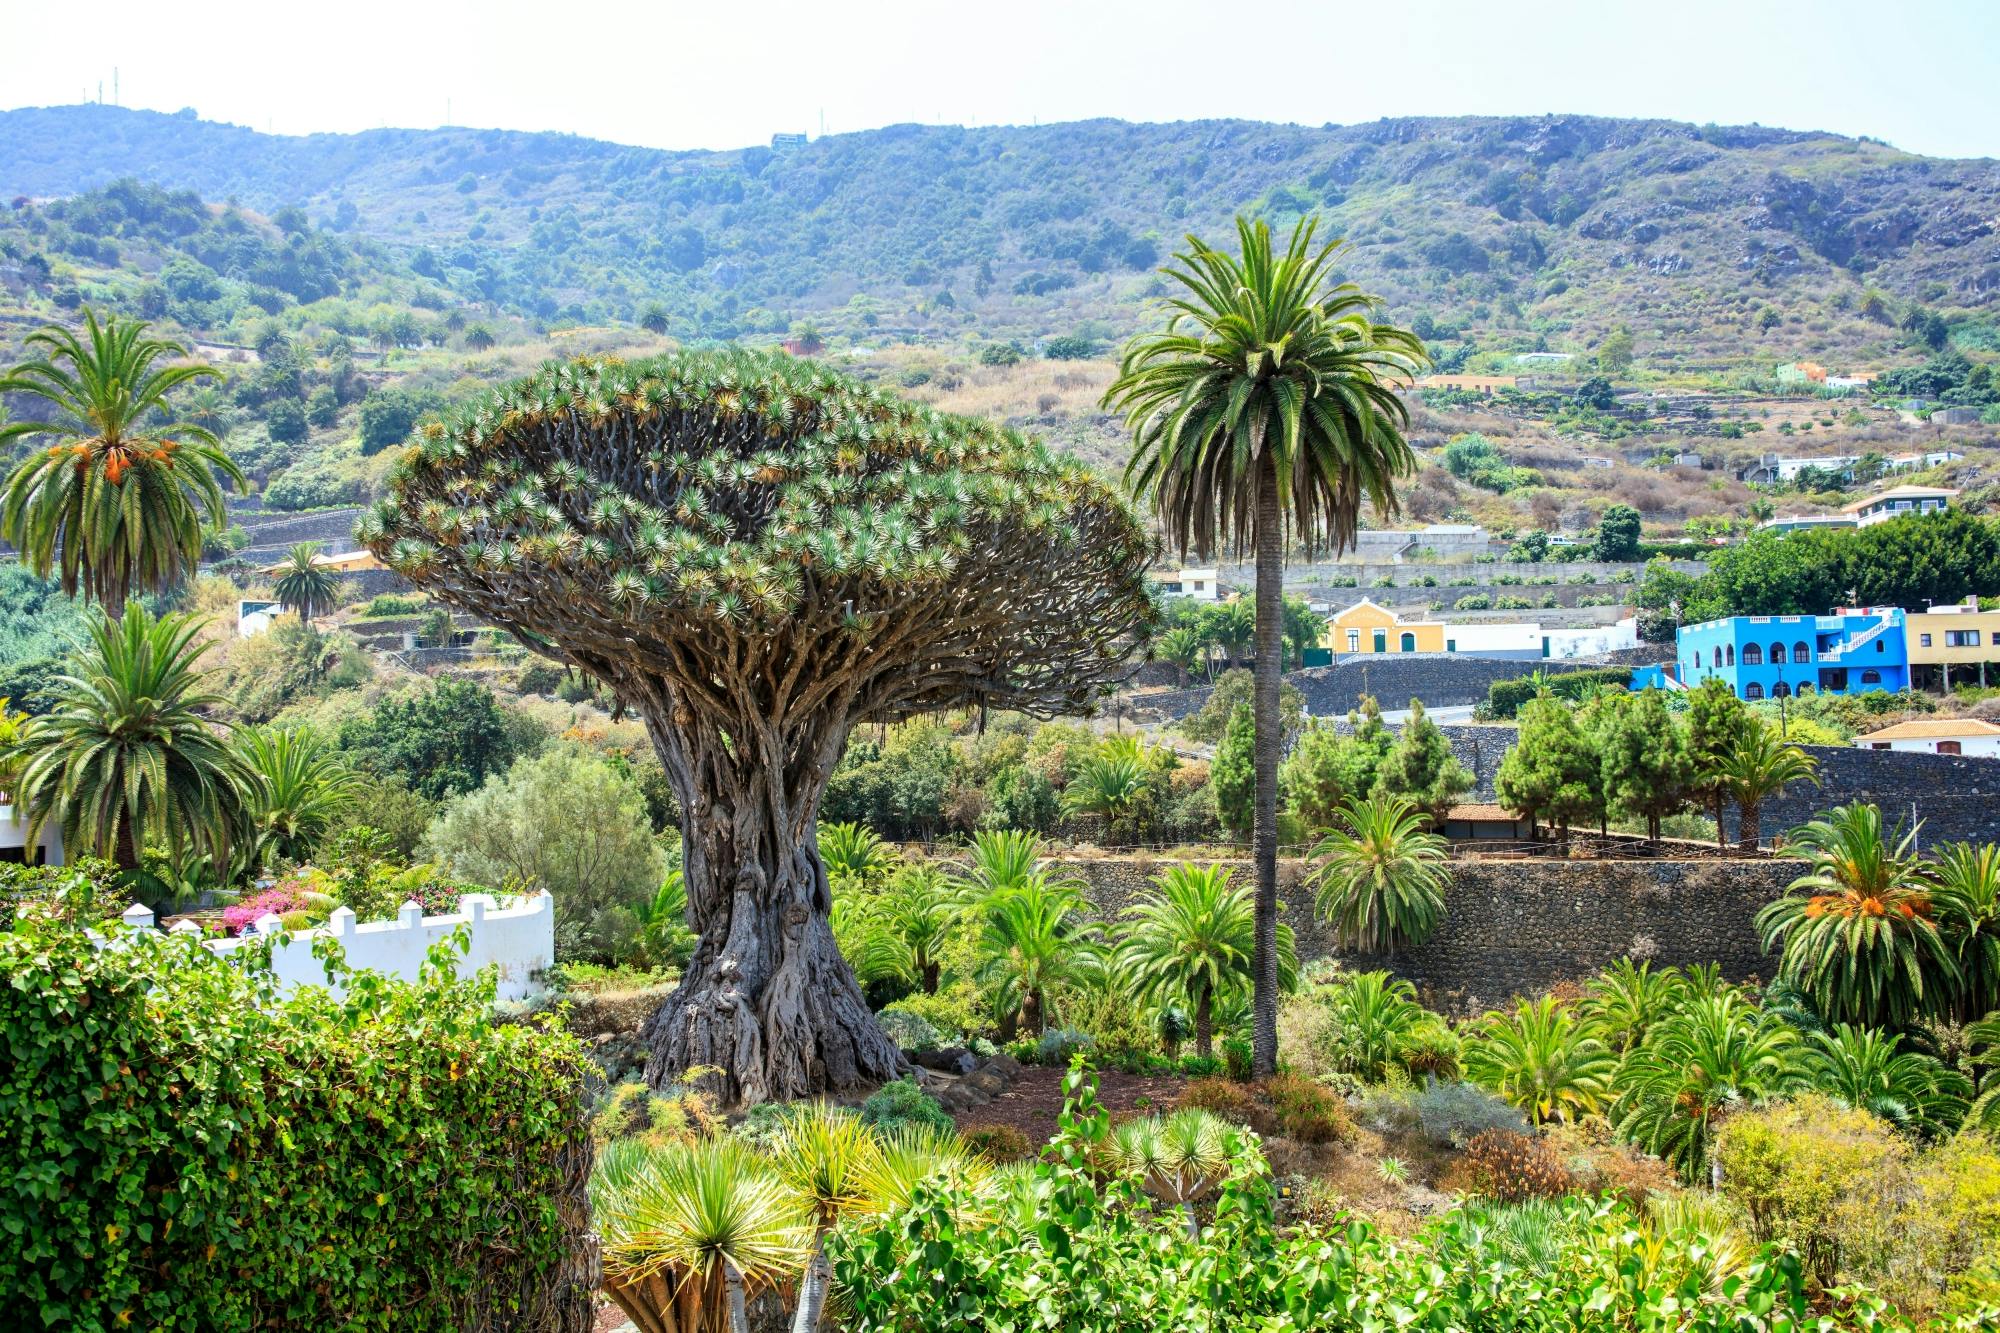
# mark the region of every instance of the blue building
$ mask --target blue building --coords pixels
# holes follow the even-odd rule
[[[1891,607],[1846,609],[1829,616],[1737,616],[1682,628],[1677,639],[1677,680],[1692,689],[1711,677],[1723,679],[1738,697],[1748,700],[1785,697],[1808,691],[1843,694],[1907,689],[1911,680],[1903,610]]]

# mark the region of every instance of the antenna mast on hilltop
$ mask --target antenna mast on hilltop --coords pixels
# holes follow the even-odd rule
[[[113,90],[113,106],[122,105],[120,98],[119,87],[119,71],[118,67],[114,67]]]

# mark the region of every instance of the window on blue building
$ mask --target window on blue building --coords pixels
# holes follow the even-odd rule
[[[1787,651],[1784,643],[1774,641],[1769,647],[1769,663],[1776,665],[1784,665],[1787,660]]]
[[[1741,660],[1744,665],[1763,665],[1763,654],[1760,646],[1753,643],[1744,646]]]
[[[1730,666],[1736,665],[1736,657],[1734,645],[1726,645],[1725,651],[1727,658],[1726,664]]]
[[[1764,696],[1764,689],[1759,683],[1751,682],[1744,687],[1744,698],[1751,700],[1761,700]]]
[[[1866,669],[1861,672],[1860,680],[1863,685],[1882,684],[1882,677],[1880,671],[1873,669]]]
[[[1790,696],[1790,690],[1788,686],[1785,682],[1780,681],[1772,688],[1771,695],[1774,698],[1785,698]]]
[[[1797,663],[1805,663],[1811,661],[1811,647],[1805,642],[1801,641],[1795,644],[1793,650],[1793,661]]]

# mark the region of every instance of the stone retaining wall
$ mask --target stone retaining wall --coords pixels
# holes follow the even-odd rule
[[[1657,861],[1467,860],[1453,862],[1445,921],[1431,940],[1408,954],[1389,961],[1343,955],[1314,915],[1299,861],[1280,863],[1280,893],[1303,960],[1336,956],[1356,967],[1385,966],[1416,984],[1430,1003],[1455,1011],[1472,1011],[1586,976],[1627,955],[1660,966],[1716,962],[1731,979],[1770,975],[1774,960],[1762,953],[1754,926],[1756,910],[1782,893],[1799,870],[1795,863],[1771,860]],[[1097,911],[1109,919],[1138,899],[1164,862],[1156,857],[1061,858],[1056,865],[1084,879]],[[1247,881],[1252,869],[1239,861],[1237,877]]]
[[[1300,690],[1314,717],[1340,716],[1357,707],[1363,693],[1373,693],[1385,712],[1407,708],[1412,698],[1421,699],[1429,709],[1484,703],[1493,682],[1524,678],[1541,669],[1555,675],[1596,665],[1592,659],[1561,660],[1481,658],[1455,654],[1395,653],[1345,656],[1330,666],[1285,673],[1284,681]],[[1211,692],[1206,688],[1146,694],[1135,700],[1135,706],[1156,710],[1170,720],[1198,711]]]

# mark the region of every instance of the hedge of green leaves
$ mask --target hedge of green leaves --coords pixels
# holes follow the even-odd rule
[[[1507,720],[1515,718],[1520,707],[1535,697],[1545,682],[1557,697],[1575,699],[1592,686],[1625,687],[1631,680],[1631,667],[1603,667],[1561,672],[1542,677],[1540,673],[1511,680],[1493,682],[1489,687],[1489,696],[1485,711],[1494,720]]]
[[[191,939],[144,932],[101,951],[77,929],[51,917],[24,917],[0,943],[0,1283],[7,1327],[204,1329],[431,1330],[589,1327],[586,1179],[590,1160],[579,1046],[567,1035],[488,1019],[491,978],[456,981],[443,945],[418,983],[353,972],[342,1000],[314,987],[282,999],[266,967],[221,960]]]

